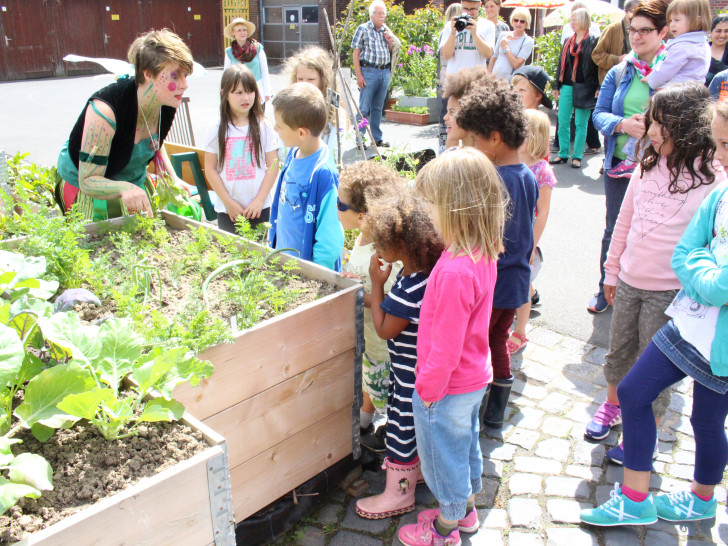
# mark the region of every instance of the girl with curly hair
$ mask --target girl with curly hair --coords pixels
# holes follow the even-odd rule
[[[433,222],[447,245],[430,276],[422,306],[417,352],[417,374],[412,402],[417,443],[421,454],[423,476],[439,504],[439,508],[425,510],[418,515],[418,523],[403,526],[397,534],[404,545],[460,544],[460,531],[472,533],[480,527],[474,497],[482,488],[481,476],[483,464],[479,441],[479,408],[488,383],[493,379],[493,371],[489,357],[488,327],[492,309],[497,270],[496,261],[501,250],[505,217],[505,201],[498,173],[492,163],[479,151],[468,148],[449,152],[424,167],[416,181],[416,190],[430,202],[429,212]]]
[[[444,249],[444,244],[430,220],[424,202],[410,190],[401,189],[369,202],[364,228],[370,234],[377,252],[372,255],[369,267],[371,282],[371,313],[374,326],[379,337],[387,340],[391,363],[388,397],[386,435],[386,488],[382,494],[361,499],[356,504],[356,514],[369,519],[380,519],[410,512],[414,509],[416,483],[421,475],[414,426],[412,400],[417,359],[417,338],[420,310],[429,275]],[[398,261],[403,264],[388,295],[384,296],[384,287],[392,270],[392,264]],[[382,260],[389,263],[382,269]]]
[[[712,142],[710,126],[703,113],[710,99],[709,93],[704,86],[693,83],[668,87],[659,91],[652,97],[645,120],[645,135],[649,140],[638,167],[630,180],[613,233],[605,264],[604,294],[608,303],[614,306],[611,327],[609,352],[606,357],[604,373],[607,384],[607,398],[586,428],[586,436],[597,440],[605,438],[613,427],[622,421],[617,387],[655,334],[670,318],[664,313],[680,289],[681,283],[670,267],[670,256],[693,215],[716,182],[726,180],[726,174],[712,163],[716,145]],[[653,405],[655,419],[660,422],[670,402],[669,388],[659,395]],[[621,445],[608,451],[607,457],[620,464],[625,456]]]

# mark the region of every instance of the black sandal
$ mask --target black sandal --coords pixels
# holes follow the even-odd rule
[[[571,167],[575,169],[580,169],[581,167],[581,161],[582,160],[574,158],[576,159],[572,159]]]
[[[553,165],[564,164],[568,162],[568,158],[557,157],[557,158],[549,160],[549,163]]]

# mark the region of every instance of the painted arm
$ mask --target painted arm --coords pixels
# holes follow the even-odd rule
[[[104,200],[121,199],[129,212],[146,212],[150,217],[152,214],[151,205],[145,190],[127,181],[119,181],[108,179],[105,175],[112,142],[116,128],[115,116],[110,106],[103,102],[95,100],[87,106],[81,142],[79,158],[79,187],[80,191],[92,198]]]

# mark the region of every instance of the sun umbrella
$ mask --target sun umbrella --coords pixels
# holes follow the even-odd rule
[[[606,16],[610,22],[615,22],[621,20],[624,15],[624,11],[609,3],[599,0],[583,0],[591,16]],[[560,26],[568,23],[570,18],[572,2],[569,2],[549,14],[543,21],[544,27]]]
[[[544,9],[553,9],[564,5],[568,2],[565,0],[506,0],[501,6],[506,8],[521,7],[531,9],[535,9],[539,8]]]

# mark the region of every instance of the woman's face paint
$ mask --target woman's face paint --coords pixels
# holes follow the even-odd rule
[[[187,87],[186,73],[178,67],[167,64],[160,72],[157,77],[152,79],[154,91],[162,105],[177,107],[181,104],[181,100]]]

